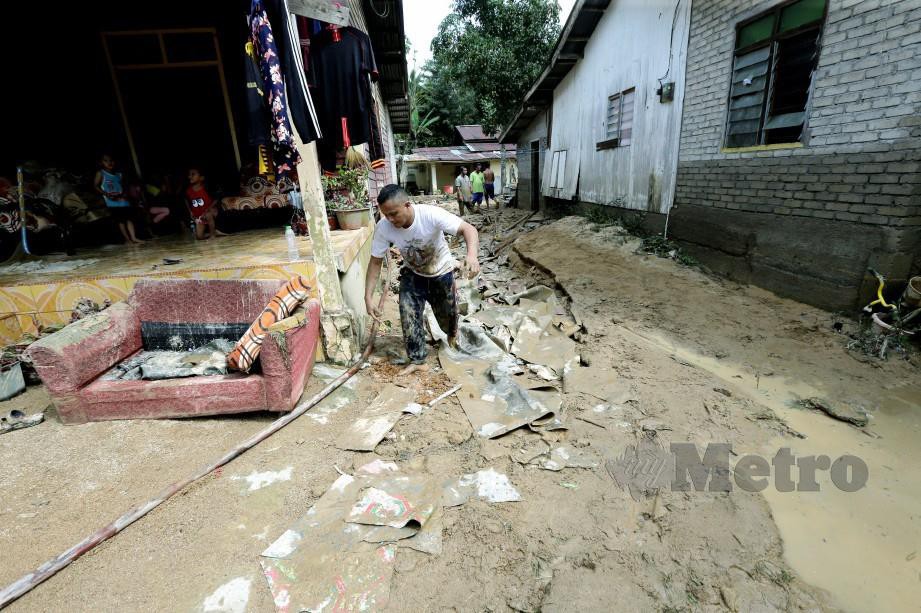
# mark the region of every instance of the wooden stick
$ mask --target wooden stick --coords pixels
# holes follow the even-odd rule
[[[0,591],[0,610],[52,576],[101,543],[117,534],[189,485],[228,463],[281,429],[302,415],[325,398],[358,372],[373,349],[378,324],[376,320],[371,329],[370,339],[359,359],[345,372],[330,383],[314,396],[235,447],[215,461],[192,474],[166,487],[152,499],[135,507],[56,557],[46,562],[33,571],[25,575]],[[387,261],[388,281],[383,287],[379,305],[381,309],[388,294],[390,271],[389,259]]]

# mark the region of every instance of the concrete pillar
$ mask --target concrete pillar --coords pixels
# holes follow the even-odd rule
[[[431,162],[430,167],[430,171],[431,191],[433,196],[438,188],[437,181],[436,164]]]
[[[320,174],[320,169],[315,142],[305,145],[298,140],[298,150],[303,161],[298,166],[298,174],[304,209],[307,215],[310,238],[312,242],[313,258],[317,276],[318,290],[322,305],[321,323],[325,351],[328,360],[337,363],[349,363],[357,351],[357,328],[355,315],[345,306],[334,250],[332,246]]]

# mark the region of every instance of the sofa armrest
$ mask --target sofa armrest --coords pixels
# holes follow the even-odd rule
[[[67,326],[61,330],[37,341],[30,346],[27,353],[40,377],[52,395],[72,393],[130,355],[141,349],[142,345],[140,322],[131,306],[124,302],[119,302],[101,312],[89,316]]]
[[[280,321],[269,328],[269,333],[264,339],[260,354],[262,373],[265,381],[267,406],[270,410],[285,411],[292,409],[300,396],[313,367],[319,335],[320,305],[318,299],[310,299],[290,317]]]

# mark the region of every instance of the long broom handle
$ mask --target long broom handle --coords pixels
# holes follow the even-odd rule
[[[345,372],[314,396],[229,451],[222,457],[192,474],[164,488],[157,496],[142,504],[135,507],[64,552],[17,580],[0,591],[0,610],[5,607],[43,582],[104,541],[114,536],[189,485],[239,456],[304,414],[358,372],[373,350],[376,333],[380,322],[374,318],[368,343],[358,360]],[[391,274],[389,258],[385,258],[387,278],[382,290],[379,305],[382,310],[389,289]]]
[[[25,205],[24,184],[23,168],[20,166],[17,167],[17,177],[20,215],[21,237],[22,246],[27,255],[32,255],[28,247],[26,225]]]

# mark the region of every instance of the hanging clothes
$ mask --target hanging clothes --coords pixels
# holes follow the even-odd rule
[[[244,70],[246,86],[246,104],[248,117],[247,134],[249,144],[255,146],[262,146],[271,144],[271,126],[269,121],[270,111],[266,99],[259,59],[256,53],[256,48],[252,41],[247,41],[244,48]]]
[[[276,168],[279,174],[286,175],[294,172],[301,159],[296,147],[289,120],[287,100],[279,57],[271,24],[260,0],[253,0],[249,20],[253,41],[256,49],[263,84],[272,119],[271,130]]]
[[[334,30],[326,29],[311,39],[310,54],[310,80],[323,137],[321,142],[326,150],[338,151],[346,147],[368,143],[372,160],[382,159],[384,154],[379,123],[375,110],[370,81],[377,81],[379,77],[370,40],[366,34],[353,27],[344,27]],[[329,160],[330,156],[321,156],[321,162]]]
[[[305,69],[309,69],[310,65],[310,38],[314,30],[314,20],[301,16],[295,16],[295,19],[301,55],[301,63]]]
[[[379,170],[387,166],[386,153],[383,146],[383,135],[380,126],[380,121],[379,108],[376,102],[372,99],[371,104],[372,106],[370,118],[370,136],[368,142],[370,165],[372,170]]]
[[[287,0],[263,0],[270,22],[275,25],[274,32],[282,74],[287,91],[289,117],[302,141],[309,144],[322,136],[313,102],[307,86],[295,16],[290,11]]]

